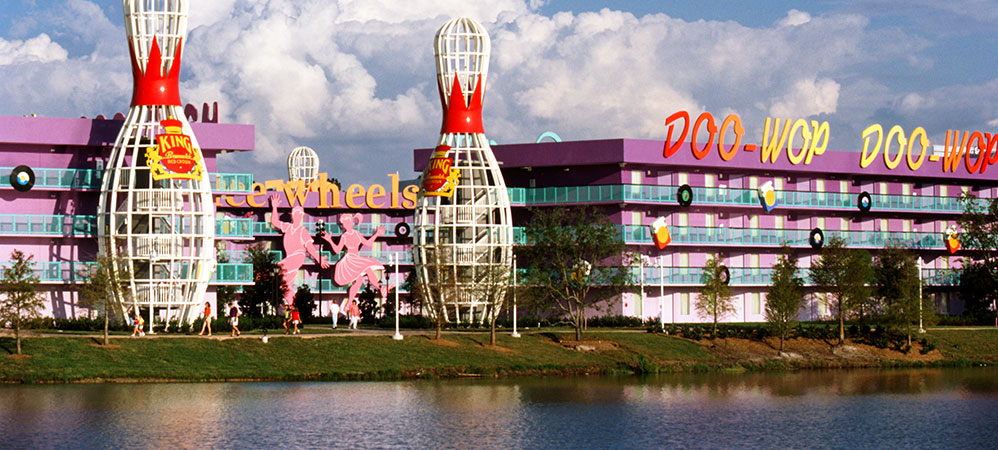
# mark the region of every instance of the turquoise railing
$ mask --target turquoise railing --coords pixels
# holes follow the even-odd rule
[[[0,218],[0,234],[39,235],[80,236],[96,236],[97,218],[91,215],[40,215],[18,214],[2,214]]]
[[[64,283],[81,282],[84,278],[81,274],[87,273],[94,262],[80,261],[33,261],[32,266],[32,272],[43,283]],[[225,263],[216,265],[216,269],[213,273],[210,283],[217,284],[253,283],[253,269],[251,264],[235,263]],[[6,267],[10,266],[10,261],[1,261],[0,267]],[[181,268],[182,276],[186,276],[186,270]]]
[[[93,169],[69,169],[47,168],[32,168],[35,175],[35,187],[42,188],[89,189],[100,189],[104,171]],[[252,174],[236,173],[211,173],[209,177],[213,191],[219,192],[250,193],[254,179]],[[14,167],[0,167],[0,186],[10,186],[9,177]]]
[[[539,188],[509,188],[511,203],[515,205],[529,206],[543,204],[605,203],[626,202],[676,203],[678,187],[654,185],[595,185]],[[963,204],[959,197],[912,196],[871,194],[872,210],[917,211],[959,213],[963,212]],[[795,208],[857,209],[857,194],[844,193],[797,191],[777,191],[777,207]],[[694,204],[703,204],[737,206],[760,206],[756,189],[692,187]]]
[[[703,269],[698,267],[662,267],[649,265],[643,267],[643,271],[638,267],[632,267],[636,282],[639,286],[642,280],[646,289],[662,285],[670,286],[679,285],[701,285],[700,279]],[[772,285],[772,268],[749,268],[729,267],[730,285]],[[927,268],[922,270],[922,278],[926,285],[935,286],[954,286],[959,284],[960,273],[958,269],[933,269]],[[807,268],[801,268],[798,274],[804,278],[806,285],[812,285]],[[642,277],[637,277],[640,271]]]

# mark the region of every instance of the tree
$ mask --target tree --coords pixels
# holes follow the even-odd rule
[[[380,291],[376,290],[368,283],[361,289],[356,298],[360,312],[360,322],[367,324],[375,323],[379,314],[381,313],[383,306],[378,300],[380,296]]]
[[[920,284],[917,263],[914,255],[906,249],[893,245],[889,245],[880,251],[874,265],[875,283],[875,295],[881,304],[884,318],[890,326],[903,329],[907,337],[908,345],[911,345],[911,326],[920,319],[921,305]]]
[[[236,286],[232,285],[221,285],[216,287],[216,301],[217,305],[227,305],[236,299]],[[218,252],[217,261],[220,264],[225,264],[230,262],[228,255],[224,252]]]
[[[711,317],[713,321],[712,336],[716,336],[718,320],[735,311],[731,290],[725,279],[724,269],[719,255],[714,255],[708,258],[701,274],[700,281],[703,287],[697,297],[696,309],[701,317]]]
[[[474,297],[485,304],[485,312],[490,328],[490,345],[496,345],[496,322],[502,307],[505,303],[508,294],[511,277],[511,267],[494,262],[499,259],[499,255],[492,253],[494,260],[491,264],[484,266],[475,274],[479,277],[476,281]]]
[[[960,236],[960,245],[968,255],[960,274],[960,296],[968,313],[981,316],[985,314],[998,299],[998,198],[978,199],[969,192],[965,192],[961,198],[963,205],[963,213],[958,220],[961,229]]]
[[[420,289],[420,293],[434,300],[425,302],[428,309],[433,318],[435,326],[435,339],[441,339],[443,324],[447,321],[446,306],[456,291],[456,281],[453,271],[443,266],[444,259],[438,246],[425,248],[424,253],[427,261],[433,261],[429,270],[425,270],[425,277],[416,276],[414,286]]]
[[[838,236],[834,236],[824,245],[818,259],[812,263],[810,270],[811,277],[816,287],[827,294],[831,299],[830,305],[836,312],[839,324],[839,346],[845,342],[845,317],[853,311],[857,309],[856,305],[863,304],[870,296],[870,285],[873,281],[872,262],[868,252],[861,250],[850,250],[845,247],[845,240]]]
[[[314,298],[315,298],[308,285],[300,285],[293,298],[293,304],[298,310],[302,323],[307,320],[311,319],[316,305]]]
[[[128,265],[120,258],[116,264],[111,255],[100,255],[93,264],[81,270],[79,275],[84,281],[76,286],[80,297],[80,304],[88,308],[88,318],[91,310],[95,310],[104,318],[103,345],[109,345],[109,316],[114,298],[125,298],[128,292],[128,286],[131,280],[131,273]]]
[[[281,275],[280,267],[273,256],[262,243],[248,247],[245,262],[252,263],[254,272],[254,285],[246,286],[239,302],[242,313],[248,316],[261,317],[268,309],[276,311],[289,288]]]
[[[772,275],[772,286],[766,300],[765,313],[766,319],[774,333],[780,337],[779,353],[784,351],[784,343],[789,333],[797,324],[797,319],[800,309],[805,305],[804,281],[798,274],[797,258],[793,255],[793,251],[789,246],[783,245],[782,254],[773,268]]]
[[[22,352],[20,331],[26,321],[35,316],[43,305],[44,299],[35,291],[40,279],[33,272],[32,256],[27,256],[19,250],[15,249],[10,255],[11,265],[3,268],[0,284],[0,293],[3,297],[0,301],[0,320],[9,323],[15,332],[16,352],[19,356]]]
[[[597,311],[610,307],[622,291],[633,289],[635,285],[630,268],[635,257],[624,252],[625,244],[606,215],[591,207],[559,207],[541,209],[531,208],[532,217],[525,230],[528,245],[516,247],[520,267],[525,269],[522,283],[529,290],[530,296],[537,306],[547,310],[556,309],[567,315],[574,327],[577,340],[581,340],[587,310]]]

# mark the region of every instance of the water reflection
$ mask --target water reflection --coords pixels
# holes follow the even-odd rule
[[[884,370],[808,372],[777,374],[689,374],[635,378],[552,378],[501,380],[456,380],[377,383],[248,383],[45,386],[0,386],[0,448],[245,448],[278,447],[333,448],[479,448],[792,447],[854,448],[859,447],[990,448],[996,437],[994,424],[998,421],[998,370],[985,368],[970,370]]]

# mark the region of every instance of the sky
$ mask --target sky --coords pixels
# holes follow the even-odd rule
[[[220,156],[219,172],[252,173],[258,180],[286,178],[286,155],[297,146],[310,146],[320,155],[322,170],[346,184],[385,183],[387,173],[400,172],[402,178],[414,178],[412,149],[436,146],[441,120],[432,49],[434,32],[448,19],[464,15],[483,23],[491,36],[492,52],[484,109],[485,134],[498,144],[533,142],[545,131],[554,131],[564,140],[627,138],[665,140],[665,118],[677,111],[708,112],[719,118],[738,113],[747,132],[743,143],[760,142],[766,117],[827,121],[831,129],[828,149],[861,151],[863,129],[872,124],[926,129],[933,144],[943,144],[946,129],[991,131],[998,126],[998,9],[985,0],[848,0],[807,1],[668,0],[650,1],[558,0],[193,0],[181,76],[181,96],[184,103],[220,102],[221,122],[255,124],[256,150]],[[132,85],[120,0],[0,0],[0,115],[35,114],[48,117],[91,117],[128,111]]]

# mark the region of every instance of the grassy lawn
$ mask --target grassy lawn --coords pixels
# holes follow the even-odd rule
[[[930,339],[946,358],[960,359],[998,360],[998,328],[971,329],[949,328],[936,328],[927,330]]]
[[[619,343],[619,348],[597,352],[582,352],[560,346],[556,341],[571,338],[571,333],[529,334],[517,339],[504,335],[498,335],[498,348],[488,347],[488,334],[446,334],[442,343],[427,336],[409,336],[397,343],[388,336],[359,336],[302,338],[273,335],[266,345],[259,338],[215,340],[195,337],[149,338],[113,337],[109,347],[99,346],[100,337],[49,337],[25,339],[22,344],[27,357],[0,354],[0,379],[11,381],[66,381],[100,378],[200,380],[246,379],[315,379],[320,380],[397,378],[402,376],[510,373],[603,371],[624,370],[634,365],[641,356],[655,362],[678,361],[689,362],[711,360],[712,356],[699,345],[663,335],[640,333],[588,333],[587,340],[605,339]],[[14,347],[13,338],[1,338],[0,353],[10,353]]]

